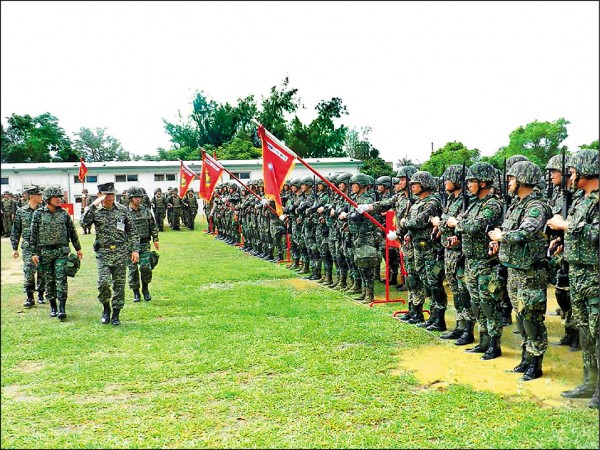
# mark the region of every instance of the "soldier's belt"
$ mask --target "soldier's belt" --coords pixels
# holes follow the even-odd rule
[[[150,242],[150,238],[140,238],[140,243],[148,243]]]
[[[60,248],[61,248],[65,245],[58,244],[56,245],[41,245],[40,248],[43,249],[48,250],[52,250]]]
[[[103,249],[114,250],[116,250],[118,247],[118,245],[114,244],[105,244],[98,246]]]

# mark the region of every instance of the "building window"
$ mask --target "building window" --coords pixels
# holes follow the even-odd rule
[[[165,174],[154,174],[154,181],[156,182],[160,182],[165,180]]]
[[[132,175],[127,175],[127,181],[133,181],[137,182],[138,180],[138,175],[136,174],[130,174]]]
[[[129,174],[125,175],[115,175],[115,182],[130,182],[134,181],[137,182],[138,180],[138,174]]]
[[[250,172],[232,172],[232,175],[236,177],[241,180],[250,180]]]
[[[175,181],[176,179],[176,175],[174,174],[166,174],[166,180],[169,181]]]
[[[97,183],[97,180],[98,176],[96,175],[85,176],[85,181],[89,183]],[[74,183],[76,184],[81,183],[77,174],[74,177]]]
[[[0,184],[3,185],[8,185],[9,183],[9,178],[7,177],[1,177],[0,180]]]

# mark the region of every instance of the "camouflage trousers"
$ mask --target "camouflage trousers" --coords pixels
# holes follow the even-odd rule
[[[181,213],[181,209],[180,207],[178,208],[174,207],[170,209],[172,214],[171,219],[171,224],[172,229],[179,229],[180,227]]]
[[[318,225],[315,234],[316,241],[319,254],[319,258],[323,263],[324,267],[326,271],[332,270],[333,265],[328,236],[329,235],[329,231],[325,225]]]
[[[130,258],[129,254],[121,251],[112,251],[108,249],[100,249],[97,253],[96,257],[98,269],[98,299],[101,304],[112,304],[112,308],[123,309],[125,302],[125,286],[127,262]]]
[[[571,296],[573,315],[575,324],[580,331],[580,342],[582,349],[584,367],[599,367],[599,362],[598,357],[600,344],[598,339],[599,329],[599,283],[598,266],[584,265],[571,263],[569,269],[569,273],[571,292]]]
[[[472,311],[477,322],[481,333],[487,333],[491,336],[501,337],[502,333],[502,312],[500,306],[500,299],[490,292],[489,287],[490,280],[495,270],[495,266],[491,264],[489,260],[483,259],[466,258],[465,263],[465,271],[466,275],[465,279],[468,291],[470,295]]]
[[[62,300],[66,301],[68,294],[68,285],[66,271],[67,256],[62,248],[54,249],[41,249],[40,256],[40,268],[47,300],[49,301]]]
[[[456,321],[461,321],[476,322],[471,308],[470,297],[467,287],[465,277],[464,258],[459,250],[445,249],[444,263],[445,267],[445,275],[450,289],[453,295],[453,301],[456,312]]]
[[[164,229],[165,210],[161,208],[162,209],[156,209],[154,212],[155,218],[159,231],[163,231]]]
[[[128,284],[130,289],[135,290],[140,290],[140,279],[142,284],[149,284],[152,280],[152,269],[149,263],[148,253],[150,252],[150,243],[140,243],[140,261],[136,263],[133,263],[130,258],[127,258],[128,276]]]
[[[508,268],[507,291],[516,314],[517,326],[522,338],[522,342],[528,354],[534,356],[542,355],[547,351],[548,342],[547,329],[544,322],[547,305],[547,277],[546,270],[542,268],[525,270]]]
[[[416,270],[414,266],[414,252],[411,245],[403,246],[404,261],[407,274],[406,286],[408,290],[408,304],[418,305],[422,305],[425,303],[426,293],[424,285],[420,278],[413,276],[413,274]]]
[[[12,228],[12,224],[13,222],[12,217],[12,213],[3,212],[3,230],[5,235],[10,235]]]
[[[21,247],[22,252],[24,279],[24,293],[33,293],[35,290],[39,293],[44,293],[44,288],[43,277],[41,269],[41,264],[36,267],[32,261],[32,251],[27,247]]]
[[[413,247],[414,252],[410,271],[409,272],[410,282],[417,285],[417,290],[423,285],[426,295],[430,297],[430,305],[431,309],[441,309],[445,310],[447,306],[447,295],[443,286],[444,272],[444,261],[438,258],[436,249],[425,247],[416,243]]]
[[[314,268],[320,258],[319,247],[318,249],[315,233],[315,228],[313,225],[309,225],[305,223],[302,229],[303,239],[304,237],[304,243],[310,260],[310,264],[311,268]]]

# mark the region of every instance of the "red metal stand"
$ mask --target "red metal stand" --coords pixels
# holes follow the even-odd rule
[[[289,233],[286,230],[286,245],[287,259],[278,260],[277,263],[287,263],[292,262],[291,255],[291,241]]]
[[[389,283],[390,279],[389,272],[389,247],[390,249],[389,241],[386,234],[385,240],[386,278],[386,282],[385,299],[381,300],[374,300],[370,302],[369,307],[371,307],[375,304],[390,303],[399,303],[406,304],[406,300],[399,298],[390,298],[390,287]],[[392,210],[391,212],[395,214]]]

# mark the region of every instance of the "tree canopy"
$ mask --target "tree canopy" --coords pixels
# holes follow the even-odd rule
[[[111,161],[127,161],[131,160],[130,154],[123,149],[121,143],[115,138],[106,134],[106,128],[98,128],[94,131],[88,128],[83,127],[74,135],[78,138],[74,142],[73,146],[79,155],[86,161],[92,162]]]
[[[427,171],[429,172],[434,176],[438,177],[442,175],[447,167],[454,164],[463,164],[463,161],[468,167],[479,160],[480,156],[480,151],[477,149],[470,150],[460,142],[454,141],[446,144],[441,148],[433,152],[429,159],[421,165],[420,170]]]

